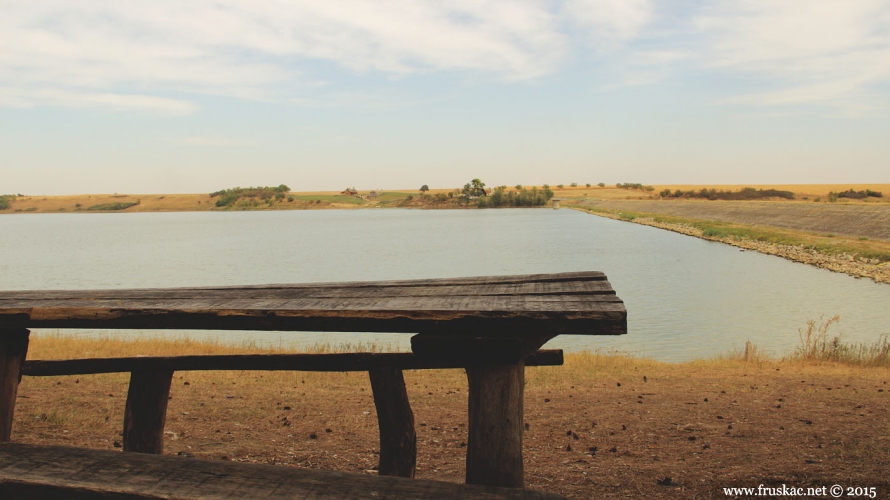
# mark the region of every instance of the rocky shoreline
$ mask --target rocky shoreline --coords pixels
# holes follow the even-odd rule
[[[792,261],[806,264],[836,272],[844,273],[857,278],[868,278],[878,283],[890,283],[890,262],[882,263],[875,259],[867,259],[844,253],[837,255],[829,254],[806,248],[801,245],[783,245],[747,239],[737,239],[725,237],[704,236],[701,230],[686,224],[681,224],[658,222],[651,218],[643,217],[637,217],[631,220],[621,218],[618,214],[584,211],[590,214],[659,228],[711,241],[715,241],[731,245],[743,249],[781,257]]]

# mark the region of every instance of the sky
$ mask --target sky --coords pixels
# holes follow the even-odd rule
[[[890,183],[890,3],[886,0],[734,0],[730,1],[622,0],[508,0],[277,1],[273,0],[34,1],[0,0],[0,194],[201,193],[230,187],[286,184],[296,191],[395,188],[452,188],[479,177],[488,185],[633,182],[661,184]]]

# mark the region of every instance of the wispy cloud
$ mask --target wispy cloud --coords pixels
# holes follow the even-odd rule
[[[116,111],[143,111],[161,115],[171,116],[186,115],[191,113],[197,108],[194,104],[187,101],[148,95],[112,93],[95,91],[91,92],[82,92],[73,90],[50,88],[20,88],[0,87],[0,105],[15,108],[27,108],[39,105],[54,105],[67,107],[80,108],[102,107]]]
[[[739,86],[721,102],[778,107],[814,103],[840,108],[861,108],[875,105],[874,89],[890,82],[890,5],[884,0],[804,1],[792,0],[741,0],[690,5],[654,0],[401,0],[359,1],[216,0],[131,2],[103,0],[0,1],[0,106],[93,106],[177,115],[197,110],[195,95],[215,95],[309,105],[375,105],[387,98],[364,95],[349,84],[338,89],[337,73],[319,75],[317,62],[360,77],[371,74],[404,79],[416,74],[459,73],[462,80],[480,78],[508,83],[535,79],[561,71],[573,63],[590,64],[616,86],[659,84],[669,78],[691,77],[687,70],[698,68],[755,82],[756,92]],[[322,80],[333,87],[324,97],[309,97]]]
[[[506,81],[531,79],[557,71],[570,49],[570,39],[562,29],[566,22],[590,31],[601,46],[613,46],[633,37],[650,18],[649,0],[568,0],[556,3],[540,0],[521,0],[514,2],[466,0],[438,1],[415,0],[295,2],[272,0],[221,0],[126,2],[107,0],[21,2],[0,0],[0,85],[22,89],[57,89],[79,97],[71,105],[90,99],[83,97],[95,92],[94,103],[102,103],[107,93],[167,95],[171,92],[226,95],[250,99],[279,99],[281,89],[315,82],[304,69],[310,61],[326,61],[352,72],[374,72],[397,75],[436,71],[468,71],[491,75]],[[58,99],[47,99],[45,91],[21,91],[18,97],[31,104],[65,104]],[[159,99],[161,110],[169,105]]]
[[[882,105],[874,100],[873,87],[890,83],[890,4],[883,0],[862,0],[805,2],[769,0],[744,0],[736,2],[715,4],[694,18],[693,24],[704,37],[701,43],[701,54],[711,67],[759,78],[763,84],[774,89],[737,96],[727,101],[764,105],[819,104],[842,108],[858,108]]]

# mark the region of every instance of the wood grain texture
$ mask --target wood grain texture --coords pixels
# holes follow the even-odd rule
[[[378,469],[378,474],[382,476],[396,476],[413,478],[415,473],[416,459],[416,437],[413,413],[410,406],[402,370],[391,368],[376,368],[368,371],[378,419],[380,439],[380,455]]]
[[[173,375],[173,371],[133,371],[131,376],[125,410],[123,437],[123,451],[156,454],[163,454],[163,437],[169,393]]]
[[[51,328],[185,329],[438,333],[471,332],[484,336],[496,330],[525,334],[535,331],[546,331],[551,336],[563,334],[614,335],[626,333],[626,309],[601,272],[373,282],[161,289],[68,291],[0,291],[0,328],[44,327]]]
[[[423,357],[413,353],[340,353],[336,354],[280,354],[234,355],[199,355],[164,357],[93,358],[65,360],[25,360],[20,373],[26,376],[51,376],[148,371],[244,370],[271,371],[311,371],[328,372],[367,371],[377,368],[388,367],[404,370],[425,369],[460,368],[480,363],[478,357],[469,353],[462,357]],[[558,349],[543,349],[531,354],[526,360],[526,366],[555,366],[564,364],[563,351]]]
[[[25,329],[6,329],[0,331],[0,442],[9,441],[14,419],[14,413],[18,387],[21,377],[20,368],[25,360],[29,341],[29,331]]]
[[[523,423],[524,365],[519,363],[467,368],[468,388],[468,436],[466,470],[466,483],[474,484],[512,487],[519,488],[524,487],[523,461],[522,457]]]
[[[386,476],[375,476],[254,464],[199,460],[192,458],[125,453],[103,450],[4,443],[0,445],[0,498],[127,499],[190,499],[225,500],[241,499],[338,500],[439,500],[459,498],[473,500],[555,500],[566,498],[559,495],[529,490],[468,485]]]

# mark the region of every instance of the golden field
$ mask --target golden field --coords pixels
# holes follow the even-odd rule
[[[80,195],[40,196],[27,195],[15,198],[8,209],[0,213],[38,213],[89,212],[89,208],[98,205],[118,203],[140,203],[118,212],[166,212],[224,210],[214,206],[215,199],[208,194],[82,194]],[[732,191],[737,191],[745,187],[793,191],[798,199],[794,202],[812,202],[817,199],[827,203],[828,193],[853,189],[858,191],[868,189],[885,193],[886,197],[876,200],[871,198],[868,202],[844,200],[845,203],[890,203],[890,184],[781,184],[723,185],[719,184],[695,185],[652,185],[654,191],[647,192],[637,190],[619,189],[613,186],[599,187],[593,184],[589,189],[583,184],[571,188],[567,183],[562,189],[555,185],[549,185],[557,198],[581,198],[607,200],[632,200],[657,198],[657,193],[663,189],[698,190],[703,188]],[[335,191],[287,193],[295,200],[276,203],[272,206],[260,205],[252,210],[263,210],[335,208],[372,208],[397,205],[409,196],[418,197],[421,192],[411,189],[382,190],[377,199],[369,199],[370,190],[359,190],[359,197],[344,196]],[[448,193],[458,188],[432,189],[427,194]],[[507,190],[515,190],[514,186]]]

